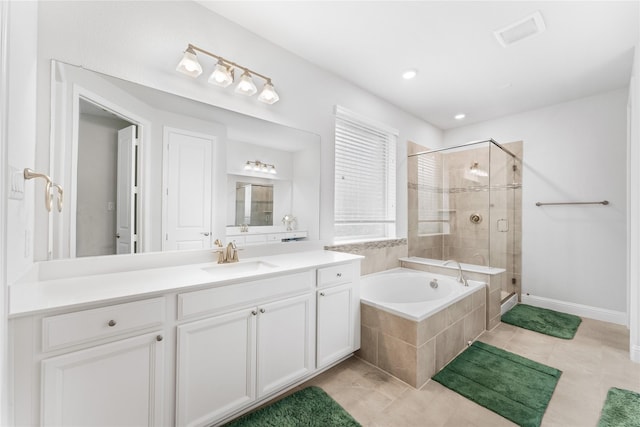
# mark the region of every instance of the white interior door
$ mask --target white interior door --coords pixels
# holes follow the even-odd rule
[[[134,253],[135,231],[135,168],[136,130],[136,126],[133,125],[118,131],[117,175],[116,231],[116,254]]]
[[[167,160],[165,163],[168,169],[165,193],[166,224],[163,250],[202,249],[211,248],[212,196],[212,154],[215,137],[177,129],[165,128],[165,139]]]

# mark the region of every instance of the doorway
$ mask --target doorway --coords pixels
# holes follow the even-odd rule
[[[136,226],[137,222],[137,161],[139,124],[126,119],[121,115],[87,99],[80,98],[79,105],[77,164],[77,180],[75,257],[81,257],[133,253],[137,252]]]

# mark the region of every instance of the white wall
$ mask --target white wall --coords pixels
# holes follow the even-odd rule
[[[34,161],[36,133],[34,119],[36,112],[36,80],[37,64],[36,57],[37,18],[38,4],[34,2],[9,2],[8,72],[9,77],[8,94],[7,128],[8,136],[8,165],[20,171],[27,167],[34,169],[38,172],[47,173],[48,168],[39,170]],[[7,238],[9,250],[7,252],[7,277],[9,284],[26,271],[31,265],[33,258],[32,242],[34,234],[33,221],[35,208],[46,217],[46,211],[44,205],[44,181],[40,179],[26,181],[24,200],[9,200],[7,208]]]
[[[410,139],[432,147],[440,147],[442,132],[436,128],[404,112],[392,105],[272,44],[195,3],[182,2],[51,2],[40,3],[39,25],[39,53],[38,91],[45,96],[38,102],[38,114],[48,117],[49,59],[57,59],[215,105],[319,134],[323,143],[320,158],[322,174],[320,238],[331,239],[333,229],[333,154],[334,105],[339,104],[400,130],[398,156],[399,162],[398,205],[406,209],[406,140]],[[281,101],[271,106],[234,94],[232,88],[223,89],[207,84],[205,75],[196,81],[174,71],[187,43],[192,43],[272,77]],[[40,127],[38,131],[37,161],[40,168],[48,169],[48,129]],[[398,213],[400,235],[406,235],[406,210]],[[37,230],[46,232],[46,221],[39,217],[36,223]],[[214,63],[203,58],[202,63],[210,68]],[[38,247],[38,259],[43,254]]]
[[[628,139],[628,165],[627,169],[628,189],[628,248],[628,290],[630,345],[630,356],[633,361],[640,362],[640,169],[640,49],[640,38],[635,51],[633,69],[629,92],[628,115],[629,134]]]
[[[523,235],[522,239],[523,267],[523,293],[571,305],[584,305],[605,316],[611,314],[610,320],[625,323],[626,303],[626,116],[627,88],[448,131],[444,140],[446,146],[492,137],[500,143],[523,140]],[[565,206],[536,207],[535,202],[578,201],[593,201],[608,200],[611,205]]]

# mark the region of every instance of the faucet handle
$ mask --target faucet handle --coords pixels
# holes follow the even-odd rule
[[[215,245],[220,248],[224,247],[223,246],[222,241],[221,243],[220,239],[215,239],[214,244]]]

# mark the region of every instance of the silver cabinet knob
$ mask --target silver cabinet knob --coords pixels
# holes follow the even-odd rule
[[[251,313],[251,314],[255,316],[256,314],[257,316],[257,311],[256,310],[252,310]]]
[[[159,342],[163,340],[163,336],[161,335],[157,335],[156,340],[157,341]]]
[[[260,308],[260,313],[264,313],[267,311],[263,308]]]
[[[210,232],[201,232],[200,234],[204,235],[205,236],[209,236],[210,234]]]
[[[320,296],[325,296],[325,294],[326,293],[322,292],[321,291]]]
[[[108,322],[108,326],[110,327],[114,327],[117,323],[115,320],[111,320]]]
[[[338,277],[342,277],[342,273],[337,273],[336,276]]]

